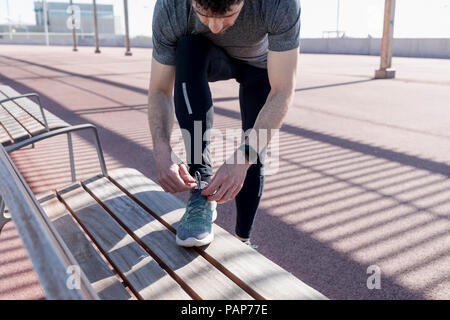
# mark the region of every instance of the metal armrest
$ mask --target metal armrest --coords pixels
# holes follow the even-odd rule
[[[56,130],[49,132],[36,136],[15,144],[5,147],[6,151],[9,153],[17,150],[29,145],[48,138],[63,134],[68,134],[72,132],[83,130],[91,130],[94,136],[95,140],[96,148],[102,173],[105,176],[107,176],[107,170],[100,141],[97,129],[94,125],[90,124],[84,124],[82,125],[72,126]]]
[[[33,96],[37,98],[38,102],[44,122],[47,132],[50,131],[47,120],[45,115],[44,110],[41,104],[39,95],[36,93],[27,93],[29,94],[18,95],[20,96],[9,97],[5,99],[0,100],[0,104],[5,102],[12,101],[17,99],[24,98],[33,97]]]
[[[16,227],[33,264],[35,270],[46,294],[46,299],[100,299],[82,270],[80,270],[78,286],[72,288],[67,285],[70,276],[69,267],[79,266],[76,260],[50,221],[22,176],[13,163],[1,144],[0,145],[0,191],[0,198],[3,197],[10,211]]]

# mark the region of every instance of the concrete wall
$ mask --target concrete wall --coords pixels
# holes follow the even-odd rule
[[[28,37],[24,35],[14,35],[14,39],[10,39],[7,35],[0,39],[0,44],[20,44],[41,45],[45,45],[45,37],[42,33],[38,35],[33,35]],[[101,35],[99,41],[100,47],[104,46],[109,47],[125,47],[125,37],[122,35],[110,35],[112,36]],[[49,39],[50,45],[69,46],[73,46],[72,38],[72,34],[65,35],[50,35]],[[130,40],[132,47],[143,47],[152,48],[152,42],[151,38],[135,38]],[[95,40],[94,36],[85,36],[83,37],[77,37],[77,46],[95,46]]]
[[[308,53],[348,54],[371,55],[380,55],[381,39],[377,38],[319,38],[317,39],[301,39],[301,52]],[[393,54],[395,56],[433,58],[450,58],[450,38],[425,38],[421,39],[400,38],[394,39]]]
[[[373,38],[327,38],[309,39],[301,39],[301,52],[306,53],[345,54],[372,55],[379,55],[381,44],[381,39]],[[394,39],[394,56],[433,58],[450,58],[450,38],[426,38],[422,39]],[[14,39],[10,40],[8,36],[3,36],[0,40],[0,44],[45,44],[45,39],[43,35],[29,37],[14,35]],[[109,36],[101,35],[100,40],[100,46],[124,46],[124,36]],[[50,45],[64,45],[71,46],[72,42],[71,33],[66,36],[50,36]],[[150,38],[135,38],[131,40],[131,46],[135,47],[152,48],[152,42]],[[85,38],[84,39],[78,38],[78,46],[95,46],[94,37]]]

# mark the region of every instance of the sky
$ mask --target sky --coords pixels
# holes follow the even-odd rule
[[[340,30],[350,37],[381,37],[384,11],[384,0],[300,0],[302,9],[301,20],[301,38],[307,38],[322,37],[326,35],[326,31],[336,31],[338,25]],[[450,38],[450,0],[396,0],[396,10],[394,30],[394,38]],[[155,0],[129,0],[130,33],[132,37],[139,35],[151,36],[151,24]],[[9,0],[9,10],[11,19],[16,23],[20,22],[31,24],[35,24],[34,11],[34,0]],[[123,8],[123,0],[96,0],[100,4],[114,4],[115,16],[122,16]],[[0,0],[0,23],[7,23],[7,0]],[[92,3],[92,0],[74,0],[75,3]],[[53,0],[53,2],[62,2],[69,3],[69,0]],[[338,18],[338,2],[339,4],[339,23]]]

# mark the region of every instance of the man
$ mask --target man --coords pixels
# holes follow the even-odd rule
[[[185,212],[177,228],[176,244],[183,246],[202,246],[210,243],[214,237],[211,225],[215,218],[217,205],[235,199],[237,208],[236,237],[250,245],[250,235],[262,194],[264,182],[263,164],[272,131],[280,128],[284,117],[293,98],[299,49],[300,7],[298,0],[158,0],[155,7],[153,22],[153,53],[149,94],[149,121],[153,142],[158,177],[157,181],[166,192],[175,193],[190,190],[190,196]],[[211,94],[208,82],[236,79],[240,85],[239,94],[242,128],[246,133],[250,129],[257,133],[265,129],[268,134],[266,141],[255,141],[247,138],[231,157],[225,161],[213,176],[208,139],[203,139],[204,135],[213,126],[213,110]],[[173,160],[171,156],[170,136],[173,125],[173,108],[181,129],[186,148],[188,165]],[[201,131],[199,142],[192,139],[199,136],[195,131]],[[245,161],[237,162],[245,156]],[[256,160],[251,154],[257,154]]]

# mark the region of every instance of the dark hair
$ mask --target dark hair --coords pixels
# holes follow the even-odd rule
[[[198,6],[199,6],[203,9],[217,14],[224,14],[230,11],[230,7],[233,5],[241,3],[241,2],[245,0],[194,0]]]

